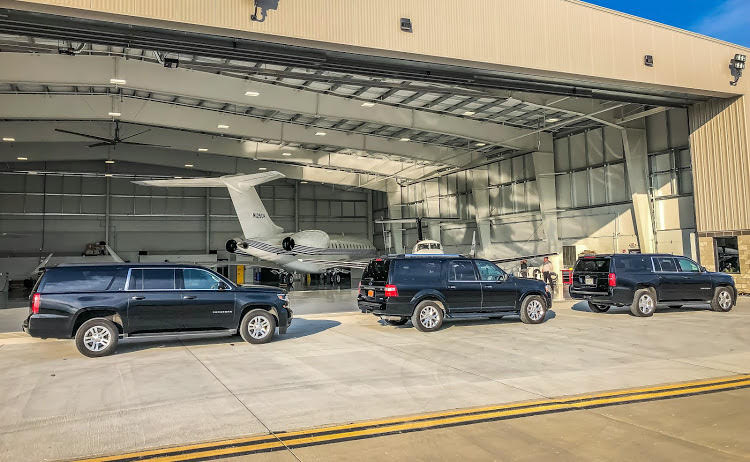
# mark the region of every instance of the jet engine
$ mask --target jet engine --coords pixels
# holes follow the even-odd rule
[[[236,239],[231,239],[226,242],[226,250],[231,253],[236,253],[238,249],[246,249],[250,246],[240,238]]]
[[[328,248],[330,241],[330,237],[324,231],[316,230],[309,230],[307,231],[301,231],[290,236],[288,236],[283,239],[281,244],[283,249],[287,251],[291,251],[296,247],[300,246],[324,249]]]

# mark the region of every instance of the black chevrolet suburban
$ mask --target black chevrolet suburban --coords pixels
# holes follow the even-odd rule
[[[481,318],[519,314],[523,323],[536,324],[543,322],[547,311],[551,306],[551,296],[543,282],[538,280],[518,278],[506,273],[492,262],[459,256],[441,255],[401,255],[375,259],[365,268],[358,295],[358,306],[363,313],[371,313],[384,319],[391,325],[404,325],[410,320],[417,329],[424,332],[439,330],[444,320],[474,318]]]
[[[737,295],[733,278],[729,274],[709,272],[690,259],[680,256],[661,254],[615,254],[607,255],[587,256],[579,259],[574,269],[570,294],[573,299],[587,300],[591,311],[598,313],[609,311],[610,306],[629,306],[633,315],[641,317],[648,317],[653,315],[657,305],[662,304],[675,308],[690,303],[709,303],[714,311],[729,312],[735,304]]]
[[[75,338],[77,349],[89,358],[113,354],[120,337],[204,334],[208,332],[239,333],[246,342],[259,344],[270,341],[278,325],[280,335],[284,334],[291,322],[292,316],[285,290],[271,287],[240,287],[218,274],[203,267],[187,265],[110,264],[106,265],[63,265],[46,269],[36,285],[30,298],[30,312],[22,328],[33,337],[48,338]]]

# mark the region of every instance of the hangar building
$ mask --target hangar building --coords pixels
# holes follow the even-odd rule
[[[467,252],[475,234],[483,254],[492,258],[560,251],[568,266],[580,252],[667,252],[692,256],[708,268],[734,272],[741,291],[750,293],[750,157],[748,150],[748,77],[741,76],[746,48],[573,0],[377,0],[196,0],[124,1],[107,0],[0,0],[0,247],[0,256],[37,262],[44,252],[77,253],[89,242],[106,241],[123,257],[134,261],[145,254],[203,254],[222,251],[225,240],[240,231],[226,192],[154,188],[134,185],[132,179],[208,176],[276,170],[288,177],[259,188],[272,219],[289,231],[314,228],[369,237],[382,251],[407,249],[417,239],[414,225],[373,225],[374,218],[441,217],[444,221],[430,221],[429,234],[454,252]],[[68,132],[85,133],[111,142],[90,148],[96,142]]]

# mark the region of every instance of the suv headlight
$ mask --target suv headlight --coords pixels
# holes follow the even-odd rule
[[[288,294],[284,293],[280,293],[276,296],[281,300],[287,303],[288,303],[289,299],[288,298]]]

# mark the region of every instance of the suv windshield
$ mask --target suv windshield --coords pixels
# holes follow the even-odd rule
[[[372,280],[372,282],[386,282],[388,278],[388,273],[390,265],[390,260],[377,259],[370,262],[370,263],[365,270],[362,277],[363,280]]]
[[[609,273],[610,267],[610,258],[582,258],[584,259],[579,259],[575,267],[574,272],[594,272]]]

